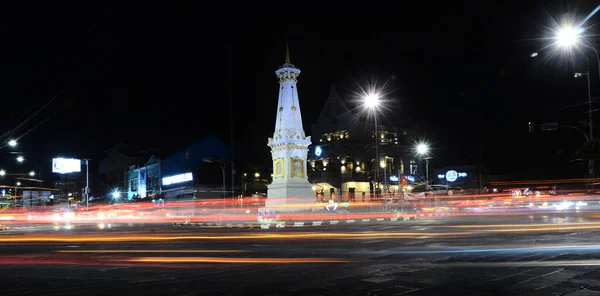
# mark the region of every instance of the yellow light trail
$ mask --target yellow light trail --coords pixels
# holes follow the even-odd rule
[[[210,263],[249,264],[247,263],[278,264],[303,263],[349,263],[354,261],[350,260],[331,258],[232,258],[210,257],[142,257],[138,258],[133,258],[124,261],[131,262],[158,263]]]
[[[470,232],[432,233],[424,232],[375,232],[371,233],[308,233],[286,234],[237,235],[227,236],[151,236],[129,236],[111,237],[91,236],[85,237],[79,236],[65,236],[61,237],[51,236],[33,236],[29,237],[25,236],[3,237],[0,238],[0,243],[19,243],[23,242],[38,243],[79,243],[118,242],[145,241],[149,242],[156,241],[198,240],[229,240],[252,239],[346,239],[367,238],[365,237],[408,238],[441,237],[470,234]]]
[[[249,252],[244,250],[59,250],[55,253],[238,253]]]
[[[438,227],[447,228],[485,228],[506,227],[527,227],[546,226],[550,226],[550,225],[554,226],[557,224],[552,224],[542,223],[540,224],[497,224],[475,225],[462,225],[444,226],[440,226]],[[559,224],[560,225],[600,225],[600,222],[575,222],[571,223]]]
[[[554,231],[575,230],[581,230],[600,229],[600,225],[596,226],[581,226],[561,227],[557,227],[535,228],[530,228],[508,229],[501,229],[483,230],[480,232],[526,232],[547,231]]]

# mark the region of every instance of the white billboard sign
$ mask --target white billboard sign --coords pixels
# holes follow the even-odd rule
[[[70,158],[71,159],[63,158],[53,158],[52,161],[52,172],[55,173],[63,174],[77,172],[81,172],[81,161],[80,159],[76,159]]]
[[[170,185],[184,182],[191,181],[193,180],[193,176],[191,172],[188,173],[180,174],[163,178],[162,181],[163,185]]]

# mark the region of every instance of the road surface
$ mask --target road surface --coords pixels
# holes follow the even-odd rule
[[[178,228],[167,225],[97,225],[62,227],[56,229],[52,226],[23,226],[35,228],[11,229],[0,234],[0,276],[3,280],[2,295],[150,295],[450,295],[600,295],[600,215],[565,212],[555,214],[479,217],[444,217],[397,223],[343,225],[277,229]]]

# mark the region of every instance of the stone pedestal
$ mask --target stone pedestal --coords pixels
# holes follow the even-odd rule
[[[301,208],[303,204],[307,206],[313,206],[316,200],[315,194],[310,183],[309,183],[304,179],[298,179],[296,180],[287,180],[287,182],[277,182],[277,180],[268,186],[267,198],[266,203],[266,207],[282,206],[287,205],[297,205]]]

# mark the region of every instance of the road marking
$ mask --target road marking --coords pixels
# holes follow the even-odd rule
[[[354,220],[346,220],[347,223],[353,223],[356,221]]]

